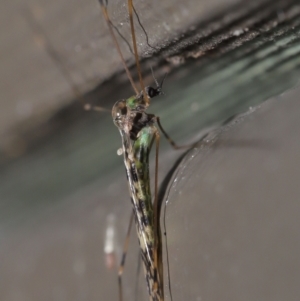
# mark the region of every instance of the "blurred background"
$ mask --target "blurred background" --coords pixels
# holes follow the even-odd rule
[[[180,144],[201,140],[196,147],[185,153],[175,151],[162,139],[159,162],[159,181],[162,185],[163,200],[167,203],[165,221],[169,254],[173,300],[298,300],[300,275],[299,214],[299,146],[300,4],[295,0],[258,0],[253,3],[243,0],[158,1],[134,1],[136,10],[149,38],[149,46],[142,28],[136,23],[139,50],[146,84],[153,84],[151,66],[158,81],[167,73],[163,96],[153,100],[149,111],[159,116],[166,131]],[[117,268],[131,210],[122,158],[115,153],[122,143],[109,111],[117,99],[129,97],[133,92],[110,37],[97,0],[18,1],[3,0],[1,4],[0,144],[0,294],[3,301],[44,300],[117,300]],[[132,300],[137,289],[137,300],[148,300],[142,273],[137,277],[138,250],[135,231],[132,231],[130,247],[124,275],[124,300]],[[112,0],[107,7],[112,21],[126,39],[130,40],[126,1]],[[136,80],[133,57],[126,43],[121,40],[120,45],[125,58]],[[112,255],[104,254],[108,228],[114,233]],[[109,112],[84,111],[83,104],[99,105]],[[166,286],[166,299],[170,296]]]

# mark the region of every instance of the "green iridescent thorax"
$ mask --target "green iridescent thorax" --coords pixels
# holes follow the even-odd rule
[[[136,110],[141,111],[145,110],[148,106],[145,101],[142,93],[141,93],[138,95],[132,96],[127,99],[126,102],[126,106],[131,110]]]

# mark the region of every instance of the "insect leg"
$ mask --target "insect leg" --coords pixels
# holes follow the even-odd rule
[[[133,79],[127,66],[124,58],[122,53],[118,42],[113,30],[112,23],[109,17],[107,9],[107,5],[108,1],[99,0],[100,5],[102,10],[103,15],[106,21],[109,31],[114,43],[122,62],[124,68],[132,86],[136,94],[138,94],[138,91],[134,83]]]
[[[122,286],[122,277],[124,270],[125,262],[128,249],[129,243],[130,234],[134,217],[134,212],[132,212],[130,218],[130,220],[126,236],[125,241],[123,247],[123,251],[121,261],[119,268],[118,275],[119,296],[119,301],[122,301],[123,299]]]
[[[199,144],[199,142],[198,141],[191,144],[185,145],[180,145],[180,146],[175,143],[173,139],[168,135],[162,126],[160,122],[160,118],[158,117],[156,117],[156,120],[159,127],[161,131],[167,140],[171,145],[174,149],[178,150],[179,149],[186,149],[191,148]]]

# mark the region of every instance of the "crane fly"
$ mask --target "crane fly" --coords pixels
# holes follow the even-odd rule
[[[158,166],[158,157],[160,134],[156,124],[174,148],[180,148],[170,138],[162,128],[159,118],[153,114],[146,113],[151,99],[161,94],[163,81],[159,83],[155,80],[156,84],[155,88],[149,86],[145,87],[142,77],[138,54],[134,25],[133,12],[136,14],[132,0],[128,0],[128,10],[132,41],[133,50],[141,88],[140,92],[136,87],[124,59],[114,32],[115,28],[109,17],[107,9],[108,0],[99,0],[104,18],[105,18],[109,31],[122,62],[125,70],[133,88],[135,95],[128,98],[117,101],[113,107],[112,112],[113,121],[120,133],[122,141],[122,147],[118,154],[123,154],[130,195],[141,255],[150,301],[164,301],[164,295],[162,253],[162,242],[160,224],[160,205],[158,201],[157,194],[158,180],[157,182]],[[155,165],[154,198],[152,201],[150,184],[149,167],[149,155],[154,142],[156,155]],[[122,301],[122,290],[121,275],[123,270],[126,252],[124,252],[119,271],[119,297]]]
[[[107,10],[108,0],[99,0],[102,12],[112,38],[135,94],[129,98],[120,100],[115,103],[112,110],[113,121],[119,130],[122,141],[122,148],[117,152],[123,155],[133,212],[130,222],[119,272],[119,300],[122,301],[122,287],[121,276],[123,271],[128,243],[129,232],[134,219],[135,221],[140,250],[150,301],[164,301],[164,294],[162,252],[162,241],[160,223],[161,204],[158,200],[158,156],[160,136],[159,129],[174,148],[179,149],[184,147],[177,146],[164,130],[161,125],[159,117],[146,112],[151,99],[162,94],[162,86],[164,79],[159,84],[155,78],[156,87],[145,86],[143,80],[140,66],[134,25],[133,14],[135,15],[146,36],[148,46],[153,47],[149,44],[147,35],[141,23],[133,4],[133,0],[128,0],[128,10],[131,32],[133,51],[141,88],[140,93],[137,88],[126,64],[117,40],[114,30],[124,39],[118,30],[111,21]],[[92,108],[97,111],[107,111],[101,107],[94,107],[85,103],[82,95],[72,78],[69,71],[64,65],[56,51],[52,46],[41,26],[40,26],[31,10],[27,9],[23,12],[30,27],[36,35],[39,46],[43,47],[69,84],[77,98],[81,100],[85,109],[89,110]],[[107,267],[111,268],[114,261],[113,231],[110,220],[106,234],[105,251],[107,258]],[[154,198],[152,201],[150,182],[149,167],[149,155],[154,142],[155,144],[155,165]]]

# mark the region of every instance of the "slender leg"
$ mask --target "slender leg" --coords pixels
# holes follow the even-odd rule
[[[173,141],[163,128],[160,122],[160,118],[158,117],[156,117],[156,120],[159,127],[161,131],[165,137],[174,149],[186,149],[191,148],[197,145],[200,142],[196,142],[191,144],[179,146]]]
[[[128,228],[125,240],[123,247],[123,251],[121,261],[119,268],[118,275],[119,296],[119,301],[122,301],[123,299],[122,286],[122,277],[124,270],[125,262],[128,249],[129,243],[130,234],[134,217],[134,212],[132,211]]]

